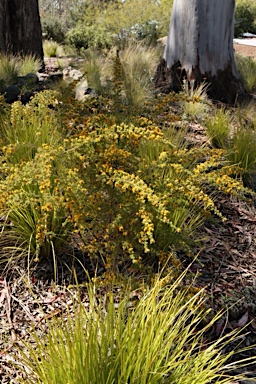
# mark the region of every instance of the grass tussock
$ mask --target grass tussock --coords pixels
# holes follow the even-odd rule
[[[231,132],[231,116],[229,112],[224,110],[220,108],[221,109],[216,109],[213,114],[213,116],[209,117],[206,122],[206,131],[210,139],[212,145],[217,148],[225,148],[227,147]]]
[[[57,57],[64,56],[64,50],[63,46],[56,42],[52,40],[44,40],[43,43],[43,48],[44,54],[45,56],[50,58],[53,57]]]
[[[115,96],[120,98],[123,104],[135,108],[140,108],[153,97],[151,80],[154,74],[157,64],[159,58],[157,50],[152,47],[148,47],[138,43],[130,43],[121,50],[115,48],[104,55],[90,49],[84,53],[85,61],[83,68],[87,78],[89,86],[93,88],[100,94],[106,96]]]
[[[256,88],[256,61],[254,58],[248,57],[244,57],[240,55],[236,55],[236,64],[239,74],[240,77],[246,88],[248,92],[252,93],[255,92]]]
[[[204,83],[197,87],[193,88],[190,87],[187,81],[185,81],[183,85],[183,91],[186,96],[187,96],[183,102],[183,109],[185,117],[191,120],[201,118],[199,119],[204,119],[204,118],[209,110],[210,101],[207,95],[207,87]]]
[[[167,383],[206,384],[214,381],[220,384],[229,383],[235,379],[232,375],[232,364],[228,365],[228,359],[232,356],[233,352],[226,354],[221,352],[227,343],[237,338],[235,333],[227,335],[212,343],[207,342],[206,333],[219,318],[220,314],[207,321],[207,326],[204,321],[209,313],[204,307],[204,297],[203,290],[191,295],[189,291],[179,288],[183,275],[174,283],[170,284],[166,281],[157,278],[152,289],[145,289],[138,303],[134,308],[129,298],[131,293],[128,289],[119,303],[115,303],[114,296],[111,292],[97,304],[94,290],[91,285],[89,291],[90,304],[88,308],[79,303],[74,303],[71,311],[65,317],[54,317],[52,321],[46,320],[48,331],[42,338],[34,331],[32,335],[37,347],[25,341],[22,349],[20,363],[30,372],[22,382],[26,383],[63,384],[87,384],[91,383],[106,384],[116,383],[151,384]]]
[[[29,73],[37,73],[41,66],[41,62],[36,56],[32,55],[28,55],[24,57],[11,55],[0,54],[0,88],[4,88],[6,86],[16,84],[18,80],[18,76],[24,76]]]

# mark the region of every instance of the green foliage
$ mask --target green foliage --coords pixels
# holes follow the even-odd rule
[[[130,44],[120,51],[120,62],[122,66],[123,76],[123,87],[127,103],[132,106],[142,106],[152,98],[152,85],[151,80],[155,72],[159,58],[157,50],[150,47],[146,47],[141,44]]]
[[[255,92],[256,88],[256,61],[254,58],[248,57],[244,57],[240,55],[236,55],[236,64],[239,74],[239,75],[247,90],[252,93]]]
[[[153,96],[151,79],[154,74],[159,59],[157,50],[151,47],[144,46],[137,43],[132,43],[127,45],[121,50],[113,50],[105,54],[100,54],[96,51],[92,50],[87,50],[84,55],[85,59],[83,67],[89,86],[96,90],[98,94],[108,97],[116,103],[116,110],[121,110],[129,106],[133,108],[132,113],[134,114],[136,109],[141,109],[147,102],[151,100]]]
[[[56,57],[60,54],[58,53],[64,50],[63,49],[61,45],[55,41],[51,40],[44,40],[43,43],[43,47],[44,55],[47,57]]]
[[[256,6],[254,1],[252,0],[240,0],[236,1],[234,33],[235,37],[239,37],[242,33],[250,32],[251,33],[256,33]]]
[[[47,14],[47,17],[42,18],[41,21],[42,28],[42,32],[44,39],[48,40],[52,40],[55,41],[60,44],[64,43],[67,31],[68,31],[68,27],[65,23],[59,16],[55,15],[51,15]]]
[[[20,76],[24,76],[30,73],[36,73],[40,70],[41,66],[41,61],[34,55],[26,55],[25,57],[21,58],[20,57],[19,66],[19,74]]]
[[[167,34],[171,9],[171,5],[170,1],[153,2],[149,2],[146,8],[143,0],[128,0],[124,2],[108,2],[102,3],[90,1],[83,3],[72,11],[75,24],[68,33],[68,42],[77,48],[78,50],[90,48],[102,49],[111,47],[116,43],[121,43],[121,48],[128,38],[132,38],[149,43],[155,43],[158,37]]]
[[[82,1],[72,1],[65,5],[61,2],[50,3],[45,0],[40,5],[40,9],[43,34],[44,38],[53,40],[59,43],[65,43],[70,44],[79,51],[89,48],[101,49],[104,48],[109,48],[117,43],[121,43],[121,48],[128,38],[138,40],[142,40],[148,44],[155,43],[157,38],[167,34],[172,5],[172,1],[166,0],[148,2],[146,8],[144,0],[126,0],[125,2],[117,1],[96,1],[92,0]]]
[[[148,20],[141,24],[138,24],[140,23],[135,24],[128,28],[123,28],[119,34],[118,33],[118,37],[119,43],[120,43],[124,45],[126,41],[136,40],[139,41],[143,41],[144,44],[155,44],[160,36],[159,26],[159,22],[155,20]]]
[[[112,86],[111,79],[113,75],[113,52],[111,51],[106,54],[100,53],[96,50],[92,49],[88,49],[83,52],[84,63],[83,64],[82,69],[85,74],[89,87],[93,88],[97,93],[99,95],[107,97],[111,95]]]
[[[183,108],[184,112],[184,117],[193,120],[200,118],[198,119],[203,119],[206,114],[209,110],[209,107],[210,103],[207,94],[207,86],[203,83],[198,87],[194,89],[189,86],[188,82],[185,81],[183,85],[183,91],[187,97],[182,101]]]
[[[0,89],[6,86],[16,84],[18,80],[18,76],[23,76],[29,73],[36,73],[40,69],[41,65],[40,61],[33,55],[28,55],[24,57],[10,55],[0,54]]]
[[[19,73],[19,59],[16,57],[12,55],[8,55],[0,54],[0,88],[2,88],[7,85],[14,84],[18,81],[17,80]]]
[[[235,165],[234,174],[237,177],[242,177],[246,185],[248,185],[247,181],[250,175],[255,173],[256,169],[256,138],[255,125],[256,119],[254,109],[255,111],[255,104],[250,104],[246,106],[240,106],[232,119],[230,111],[226,111],[222,109],[216,109],[213,116],[206,121],[206,130],[212,144],[215,148],[220,148],[224,149],[224,155],[231,165]]]
[[[255,172],[256,168],[256,133],[254,129],[240,127],[234,131],[231,142],[229,150],[227,157],[232,164],[236,164],[239,166],[240,170],[239,174],[243,175],[247,175]]]
[[[84,70],[90,86],[96,89],[98,97],[90,97],[81,103],[73,98],[70,84],[60,88],[60,92],[48,91],[39,93],[25,106],[18,102],[13,104],[3,120],[1,142],[2,167],[0,190],[2,196],[0,214],[7,220],[3,225],[1,238],[4,245],[9,234],[12,240],[16,237],[31,257],[40,258],[60,253],[60,248],[70,235],[80,236],[81,249],[93,260],[100,257],[105,260],[106,276],[110,277],[121,270],[130,272],[157,265],[164,265],[176,249],[188,250],[195,237],[195,231],[210,214],[222,216],[215,206],[213,191],[239,194],[243,187],[231,177],[241,171],[226,163],[224,150],[190,147],[185,146],[186,121],[199,113],[209,111],[209,103],[204,86],[194,90],[184,88],[184,92],[179,95],[159,95],[153,100],[150,79],[157,63],[156,51],[152,47],[132,44],[119,51],[108,52],[103,56],[92,50],[87,50]],[[222,112],[217,111],[209,129],[220,147],[224,146]],[[177,264],[173,257],[170,268]],[[2,253],[6,253],[6,248],[2,246]]]
[[[148,2],[146,8],[144,0],[128,0],[119,4],[112,3],[106,8],[105,15],[105,22],[109,30],[121,38],[125,39],[132,36],[140,40],[142,39],[148,42],[155,42],[157,37],[167,35],[169,23],[171,13],[172,1]]]
[[[22,163],[33,159],[39,147],[43,145],[56,145],[60,139],[60,128],[57,114],[53,109],[49,108],[49,104],[57,108],[58,104],[57,93],[53,91],[43,91],[45,92],[36,94],[31,102],[24,106],[19,101],[12,104],[9,116],[5,118],[5,122],[1,128],[1,138],[2,150],[5,154],[5,160],[7,164],[16,165],[14,164],[20,165]]]
[[[224,110],[220,108],[215,110],[213,116],[209,117],[206,122],[206,129],[212,145],[216,148],[227,148],[228,144],[228,139],[230,138],[231,124],[231,117],[229,112]]]
[[[111,34],[103,24],[86,24],[83,22],[77,23],[76,27],[72,28],[67,35],[67,40],[69,44],[79,51],[89,48],[100,49],[106,48],[110,48],[114,41],[112,34]]]
[[[82,249],[93,259],[100,255],[105,259],[106,277],[125,267],[131,271],[141,269],[156,263],[165,264],[173,249],[186,248],[195,230],[203,221],[207,215],[213,213],[222,217],[205,189],[204,185],[214,185],[224,191],[235,191],[241,187],[227,175],[233,171],[222,163],[222,152],[206,150],[209,160],[199,164],[195,163],[198,156],[206,157],[206,153],[200,149],[191,151],[178,149],[163,134],[158,127],[146,118],[137,118],[136,125],[111,122],[114,105],[103,103],[107,111],[105,118],[90,115],[94,100],[88,100],[88,111],[78,102],[75,103],[83,123],[79,126],[76,114],[69,101],[67,113],[72,113],[77,125],[72,129],[72,118],[67,118],[66,138],[58,125],[59,113],[64,117],[66,112],[64,107],[59,111],[49,106],[57,108],[59,95],[54,92],[49,91],[37,94],[28,105],[22,106],[19,102],[12,104],[10,122],[6,125],[2,150],[2,179],[0,183],[1,206],[0,207],[1,217],[6,217],[6,222],[3,226],[1,237],[5,245],[9,229],[8,222],[12,223],[11,229],[12,239],[15,231],[19,240],[32,256],[43,257],[52,255],[53,249],[56,255],[70,232],[76,233],[80,236]],[[206,172],[211,166],[216,171]],[[2,254],[6,250],[2,247]],[[172,260],[172,267],[176,263]]]
[[[61,235],[64,231],[63,220],[59,223],[61,196],[61,192],[54,190],[54,173],[55,169],[52,164],[53,159],[47,150],[50,146],[55,147],[60,140],[59,127],[56,113],[48,105],[56,106],[56,93],[46,91],[36,95],[31,102],[24,106],[19,102],[12,104],[10,115],[5,117],[1,136],[2,150],[1,161],[2,165],[1,180],[1,211],[6,220],[2,225],[1,244],[8,244],[0,250],[4,259],[7,253],[22,253],[18,247],[22,244],[23,249],[33,256],[38,256],[40,252],[46,257],[52,254],[52,244],[58,249],[58,243],[61,243]],[[45,235],[40,234],[45,231]]]
[[[35,343],[24,342],[20,351],[20,365],[24,370],[29,367],[29,373],[22,382],[26,383],[63,384],[87,384],[91,383],[104,384],[118,383],[149,384],[169,383],[174,382],[178,384],[207,384],[213,381],[220,384],[229,383],[239,377],[232,376],[232,366],[227,363],[233,352],[227,354],[222,352],[231,340],[236,340],[237,336],[234,332],[211,343],[206,342],[205,334],[221,315],[217,315],[205,325],[204,320],[208,314],[204,307],[204,299],[203,290],[191,295],[189,291],[180,289],[180,279],[171,285],[163,280],[157,279],[152,289],[146,289],[136,307],[132,307],[129,289],[125,294],[123,299],[118,303],[114,303],[114,294],[110,292],[100,303],[96,305],[97,299],[91,286],[89,295],[90,299],[89,309],[81,304],[73,304],[72,312],[63,317],[54,317],[50,323],[46,318],[48,333],[42,328],[41,337],[35,331],[31,332]],[[239,362],[235,366],[243,366]]]

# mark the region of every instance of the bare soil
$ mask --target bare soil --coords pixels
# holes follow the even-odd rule
[[[256,46],[252,46],[240,44],[234,43],[234,47],[235,53],[248,57],[256,57]]]

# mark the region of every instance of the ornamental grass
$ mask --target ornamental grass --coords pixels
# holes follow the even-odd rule
[[[113,292],[108,292],[105,297],[95,295],[95,287],[89,285],[89,303],[85,304],[76,300],[66,313],[50,320],[46,318],[41,330],[37,328],[30,334],[34,342],[22,341],[20,352],[19,366],[23,366],[25,378],[20,383],[68,384],[117,384],[126,383],[141,384],[166,383],[187,384],[230,383],[239,378],[231,373],[236,368],[246,365],[249,361],[234,363],[229,362],[235,352],[224,353],[227,343],[239,341],[239,333],[235,332],[221,337],[216,341],[208,342],[207,333],[221,316],[221,313],[211,317],[210,310],[205,310],[203,289],[191,295],[191,288],[185,289],[180,287],[184,274],[175,283],[168,283],[168,279],[157,278],[152,288],[145,288],[135,306],[131,300],[131,290],[126,289],[122,299],[117,301]]]

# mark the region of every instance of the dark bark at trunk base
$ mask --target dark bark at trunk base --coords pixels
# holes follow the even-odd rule
[[[44,57],[42,43],[42,35],[39,12],[38,5],[38,0],[0,0],[0,52],[7,54],[11,54],[24,56],[30,54],[35,55],[41,62],[43,71],[44,67]]]
[[[192,74],[189,77],[186,72],[182,67],[179,61],[174,63],[171,68],[167,68],[166,59],[162,59],[157,68],[154,78],[156,93],[164,93],[177,92],[181,91],[184,80],[187,80],[193,89],[204,82],[207,85],[206,90],[209,98],[215,101],[219,101],[233,105],[240,102],[249,100],[253,97],[249,95],[240,79],[234,76],[231,67],[228,67],[224,70],[219,70],[216,76],[212,76],[208,73],[202,75],[198,68],[193,68]]]

